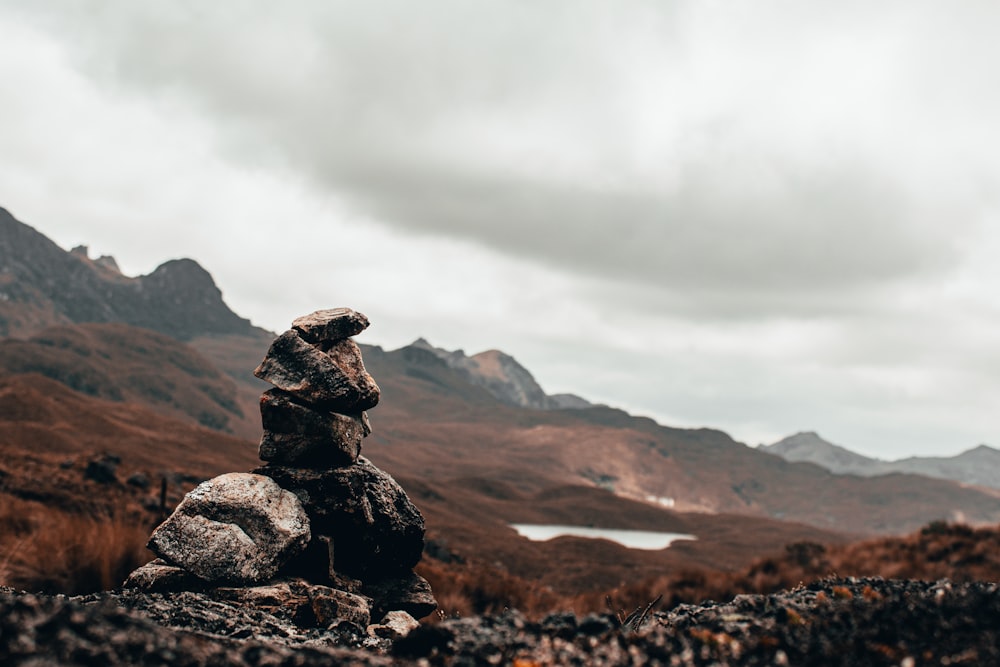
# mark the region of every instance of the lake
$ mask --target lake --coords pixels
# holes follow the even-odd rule
[[[594,539],[606,539],[620,544],[628,548],[648,550],[659,550],[669,547],[674,540],[696,540],[695,535],[654,531],[627,530],[560,525],[510,524],[521,536],[533,541],[544,541],[563,536],[570,536]]]

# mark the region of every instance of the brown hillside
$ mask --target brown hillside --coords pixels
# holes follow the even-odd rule
[[[424,351],[406,348],[392,353],[366,347],[366,362],[384,390],[381,404],[370,412],[375,433],[365,442],[365,454],[396,476],[427,516],[429,536],[440,549],[474,562],[502,561],[509,571],[566,590],[601,588],[695,564],[731,570],[790,541],[838,542],[844,533],[917,526],[949,514],[941,508],[958,507],[974,518],[989,518],[998,500],[953,484],[904,476],[870,479],[836,477],[813,466],[789,463],[746,447],[715,431],[671,429],[609,409],[542,411],[505,406],[483,389],[475,387]],[[113,441],[125,465],[143,466],[142,459],[168,469],[184,467],[205,478],[218,472],[251,469],[255,463],[256,442],[233,440],[207,457],[183,430],[177,432],[177,421],[166,419],[151,430],[149,417],[132,417],[129,436],[116,433],[121,423],[86,423],[92,416],[119,412],[148,415],[135,401],[157,408],[157,394],[129,390],[130,403],[83,403],[70,415],[19,425],[9,433],[26,449],[39,440],[69,450],[72,431],[88,434],[95,450]],[[204,360],[193,352],[167,363],[156,345],[114,354],[84,341],[106,325],[87,325],[84,337],[67,328],[58,345],[6,340],[7,348],[57,350],[55,369],[80,369],[92,360],[111,388],[126,378],[156,377],[154,369],[183,368],[186,361]],[[516,521],[691,532],[700,539],[657,552],[629,550],[612,543],[569,538],[538,544],[517,536],[506,524]],[[202,348],[218,355],[231,371],[257,365],[260,341],[219,338]],[[236,396],[259,434],[256,407],[260,384],[245,379]],[[130,373],[111,372],[95,362],[104,354],[127,363]],[[674,510],[644,501],[647,495],[675,498]],[[908,503],[890,502],[902,489],[911,496]],[[28,411],[36,399],[23,399],[18,409]],[[155,334],[128,340],[159,341]],[[69,421],[71,428],[51,425]],[[190,368],[184,377],[197,377]]]
[[[251,442],[153,412],[136,404],[107,401],[73,391],[63,384],[37,374],[0,376],[0,451],[9,470],[3,478],[7,483],[21,476],[17,465],[12,463],[19,455],[54,457],[55,461],[71,460],[75,457],[96,452],[107,452],[120,456],[124,468],[151,472],[180,471],[205,478],[236,469],[248,469],[256,464],[256,448]]]
[[[831,542],[840,540],[839,535],[799,525],[762,519],[678,514],[623,498],[593,486],[562,486],[541,475],[521,487],[538,489],[527,493],[503,483],[480,478],[452,479],[448,485],[408,476],[405,471],[397,477],[424,512],[435,550],[474,562],[503,562],[508,571],[566,591],[612,586],[669,569],[698,563],[730,569],[771,551],[775,543],[806,539]],[[155,413],[131,403],[118,403],[89,397],[41,375],[29,374],[0,378],[0,495],[38,501],[72,512],[91,507],[87,514],[100,515],[129,497],[123,484],[99,485],[85,477],[86,465],[105,451],[121,459],[119,481],[136,472],[145,473],[153,485],[145,495],[147,504],[155,500],[159,479],[169,478],[171,506],[196,481],[224,472],[251,469],[257,463],[255,442],[242,440]],[[510,520],[579,522],[696,533],[700,539],[657,552],[630,550],[609,542],[568,538],[540,544],[518,536],[505,523]]]
[[[607,488],[623,498],[646,501],[648,496],[673,499],[673,509],[690,512],[738,514],[803,523],[834,531],[852,533],[905,533],[936,519],[962,518],[971,522],[991,523],[1000,521],[1000,499],[950,482],[909,475],[862,478],[834,475],[814,465],[790,463],[736,442],[722,432],[706,429],[674,429],[609,408],[544,411],[502,405],[481,388],[470,386],[432,355],[413,347],[386,353],[378,348],[365,348],[366,364],[383,389],[382,403],[372,412],[374,432],[365,448],[372,459],[399,477],[432,483],[436,488],[450,488],[472,478],[480,481],[483,496],[495,485],[502,485],[528,497],[551,487],[589,486]]]
[[[249,409],[240,403],[237,384],[191,347],[164,335],[145,329],[116,323],[69,325],[47,328],[26,340],[8,339],[0,341],[0,373],[15,374],[38,373],[87,395],[111,401],[141,404],[162,414],[197,423],[212,429],[243,434],[258,434],[260,426],[256,408]]]

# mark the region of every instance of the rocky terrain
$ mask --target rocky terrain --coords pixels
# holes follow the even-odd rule
[[[148,277],[123,277],[110,257],[91,260],[83,248],[68,253],[0,211],[0,373],[0,578],[24,589],[75,592],[116,589],[72,598],[5,590],[0,596],[0,664],[407,664],[834,664],[987,663],[994,658],[995,588],[969,580],[997,578],[989,535],[933,530],[915,546],[844,545],[861,534],[911,531],[941,518],[1000,523],[1000,498],[947,480],[901,474],[872,478],[845,476],[752,449],[713,429],[675,429],[607,407],[563,404],[543,392],[527,370],[499,350],[470,356],[420,343],[392,351],[352,343],[362,321],[346,312],[346,329],[316,316],[275,338],[229,311],[209,274],[190,261],[169,262]],[[515,521],[677,532],[698,536],[658,551],[632,550],[607,540],[567,537],[532,543],[509,527]],[[955,585],[875,580],[828,580],[778,595],[756,594],[837,573],[953,577]],[[594,614],[605,593],[640,615]],[[435,600],[422,577],[441,589],[439,614],[413,629]],[[161,560],[146,566],[145,538],[158,526],[150,545]],[[708,595],[725,604],[678,605]],[[366,414],[378,402],[376,430]],[[244,536],[274,549],[248,548]],[[897,629],[896,617],[916,629]],[[134,570],[126,590],[116,588]],[[189,298],[190,311],[174,312]]]
[[[732,600],[679,606],[663,612],[577,615],[559,612],[534,621],[513,610],[494,616],[449,619],[400,634],[389,628],[362,629],[347,622],[329,631],[303,630],[276,614],[248,609],[203,594],[187,593],[167,595],[121,592],[70,598],[23,594],[0,589],[0,663],[12,665],[326,665],[331,664],[396,665],[678,665],[984,665],[1000,663],[1000,593],[996,584],[904,581],[876,579],[829,579],[778,594],[740,596]]]
[[[379,404],[380,389],[366,369],[354,337],[370,325],[366,316],[347,308],[321,310],[296,319],[290,329],[275,339],[254,374],[274,386],[259,399],[263,431],[258,454],[267,463],[248,473],[230,472],[200,483],[154,530],[146,545],[158,558],[134,570],[123,587],[153,593],[207,593],[212,599],[228,601],[252,612],[274,612],[288,619],[293,628],[331,630],[345,623],[376,633],[381,628],[410,629],[438,607],[428,583],[413,570],[423,553],[425,528],[422,515],[392,477],[360,456],[362,441],[373,432],[366,411]]]
[[[814,463],[834,473],[871,477],[896,473],[920,475],[933,478],[951,480],[970,485],[1000,489],[1000,451],[987,445],[980,445],[950,457],[910,457],[889,461],[868,457],[827,441],[814,432],[804,432],[790,436],[770,445],[761,445],[760,450],[777,455],[788,461]]]

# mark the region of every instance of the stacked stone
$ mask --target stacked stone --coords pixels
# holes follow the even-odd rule
[[[424,522],[420,513],[392,477],[360,455],[362,441],[371,431],[366,411],[378,404],[380,389],[364,367],[359,346],[351,339],[370,324],[364,315],[347,308],[318,311],[298,319],[274,341],[254,375],[275,386],[261,396],[260,407],[264,432],[258,452],[265,465],[249,473],[230,473],[204,483],[190,493],[151,536],[148,547],[161,558],[132,573],[125,586],[155,591],[211,588],[222,599],[259,607],[276,607],[297,618],[309,617],[324,627],[346,620],[365,628],[372,619],[396,619],[401,611],[419,619],[437,608],[429,584],[412,570],[423,553]]]
[[[293,321],[292,328],[275,340],[255,375],[275,386],[260,398],[264,433],[260,446],[260,457],[268,463],[252,472],[271,478],[282,488],[295,494],[302,502],[312,529],[312,539],[302,555],[288,564],[289,571],[312,581],[344,586],[355,592],[360,581],[360,592],[372,598],[374,614],[403,609],[419,619],[437,608],[428,583],[412,571],[423,552],[424,523],[422,516],[393,478],[360,455],[362,439],[372,432],[366,411],[379,403],[379,387],[365,369],[359,347],[351,338],[369,326],[367,317],[350,309],[321,310]]]
[[[366,411],[378,404],[380,389],[364,367],[360,349],[351,337],[366,329],[370,322],[364,315],[347,308],[318,311],[293,321],[292,327],[273,342],[264,360],[253,374],[277,387],[263,394],[260,405],[264,432],[259,451],[260,459],[274,464],[310,469],[335,468],[352,465],[358,460],[362,439],[371,433]]]

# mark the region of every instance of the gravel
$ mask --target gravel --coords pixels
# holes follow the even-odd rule
[[[535,622],[512,610],[497,616],[450,619],[418,628],[395,643],[365,636],[361,628],[305,629],[263,612],[241,610],[189,592],[179,596],[106,593],[76,598],[41,596],[0,588],[0,665],[325,665],[329,664],[402,665],[683,665],[983,665],[1000,664],[1000,591],[996,583],[954,583],[852,578],[828,579],[775,595],[743,595],[725,603],[707,602],[650,614],[641,627],[622,626],[614,616],[555,613]]]

